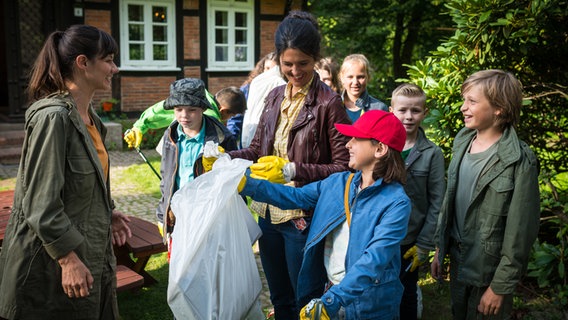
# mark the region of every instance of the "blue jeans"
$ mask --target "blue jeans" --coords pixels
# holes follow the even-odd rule
[[[296,304],[296,295],[297,281],[303,258],[303,250],[307,238],[308,232],[307,228],[301,233],[291,221],[280,224],[272,224],[270,221],[270,216],[267,209],[266,218],[259,217],[259,225],[263,233],[259,241],[260,257],[270,291],[270,298],[274,308],[276,320],[289,319],[298,319],[300,308]]]

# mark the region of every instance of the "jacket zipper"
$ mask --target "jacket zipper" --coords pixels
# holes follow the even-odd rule
[[[172,183],[170,187],[170,192],[169,196],[167,200],[166,212],[163,213],[166,215],[166,219],[163,220],[168,221],[167,217],[168,213],[171,209],[170,210],[171,204],[171,200],[173,196],[173,192],[175,181],[175,176],[179,166],[178,152],[179,152],[177,145],[173,140],[169,134],[168,138],[175,148],[175,169],[171,175]]]
[[[313,240],[306,244],[303,251],[306,251],[307,248],[311,247],[311,245],[315,243],[320,241],[322,234],[326,234],[326,230],[329,230],[330,227],[334,225],[339,220],[343,220],[346,218],[345,214],[338,216],[336,219],[327,224],[323,230],[317,236],[313,238]]]

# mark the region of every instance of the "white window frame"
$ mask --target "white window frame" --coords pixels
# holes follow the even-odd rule
[[[249,71],[254,67],[255,61],[254,53],[255,41],[254,37],[255,33],[254,18],[254,0],[243,0],[239,1],[231,0],[213,0],[207,2],[208,6],[207,11],[207,36],[208,42],[207,53],[208,59],[207,71]],[[218,10],[228,13],[228,56],[228,61],[216,61],[215,40],[215,33],[216,29],[215,22],[215,14]],[[246,31],[247,44],[246,52],[247,60],[241,62],[234,59],[236,49],[235,36],[235,28],[234,14],[238,12],[247,14],[247,27],[241,29]]]
[[[176,33],[175,0],[154,0],[150,1],[140,0],[122,0],[120,3],[120,45],[121,65],[120,70],[137,70],[141,71],[154,70],[169,71],[178,70],[176,59]],[[128,24],[129,26],[128,15],[128,5],[142,5],[144,8],[144,31],[145,39],[140,42],[144,44],[145,60],[131,60],[129,54],[129,44],[133,43],[129,40]],[[166,7],[166,13],[168,17],[168,21],[162,24],[167,27],[167,37],[166,41],[153,41],[152,36],[153,36],[152,27],[158,23],[152,22],[152,6],[159,6]],[[153,54],[153,43],[167,44],[167,60],[154,60],[151,55]]]

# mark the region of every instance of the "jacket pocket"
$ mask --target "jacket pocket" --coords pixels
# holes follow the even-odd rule
[[[481,231],[484,252],[492,258],[499,259],[501,255],[501,251],[510,200],[514,186],[513,180],[509,177],[505,176],[500,176],[489,184],[483,204],[480,208],[481,216],[483,220]]]
[[[407,173],[407,183],[405,187],[405,190],[410,197],[414,199],[415,196],[419,195],[424,193],[424,190],[427,190],[428,175],[429,175],[428,171],[411,169]]]
[[[410,172],[412,175],[422,177],[428,176],[428,171],[423,170],[411,169]]]
[[[87,157],[68,157],[67,159],[68,167],[65,179],[65,192],[66,190],[65,199],[83,199],[84,201],[89,200],[92,198],[93,191],[97,180],[96,170],[91,160]]]
[[[403,289],[402,285],[398,279],[373,285],[364,290],[363,294],[354,302],[353,307],[356,314],[355,318],[360,319],[392,319],[398,312],[400,307],[399,306],[402,295]]]
[[[506,215],[506,209],[509,207],[513,189],[514,189],[514,181],[511,177],[505,176],[498,176],[489,184],[483,200],[483,209],[492,214],[497,215]]]
[[[490,262],[494,262],[492,264],[496,263],[501,257],[502,241],[485,241],[484,244],[484,252],[492,258],[498,259]]]
[[[68,160],[69,168],[72,173],[82,175],[86,175],[91,174],[95,172],[95,169],[92,163],[88,157],[69,157]]]

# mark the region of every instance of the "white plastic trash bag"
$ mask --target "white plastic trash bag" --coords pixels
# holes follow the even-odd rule
[[[176,319],[244,319],[259,305],[255,302],[260,294],[262,286],[251,245],[260,236],[261,232],[242,198],[237,194],[237,187],[246,169],[252,162],[241,159],[230,159],[221,156],[215,163],[212,171],[196,178],[174,194],[171,205],[176,218],[176,223],[172,236],[172,246],[169,271],[168,296],[168,303]]]

